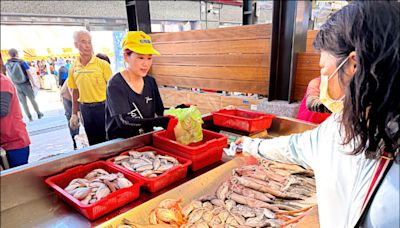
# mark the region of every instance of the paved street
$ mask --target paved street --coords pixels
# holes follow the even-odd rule
[[[32,106],[30,106],[31,113],[33,117],[33,121],[30,122],[23,111],[24,118],[31,141],[29,162],[36,161],[48,156],[68,152],[73,150],[72,142],[67,124],[67,121],[64,115],[64,111],[61,100],[60,101],[59,91],[40,90],[36,98],[40,109],[44,113],[44,117],[39,120]],[[28,103],[30,105],[29,100]]]

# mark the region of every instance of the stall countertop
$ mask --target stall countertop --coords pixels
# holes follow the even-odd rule
[[[206,172],[219,166],[230,159],[226,157],[220,162],[207,167],[194,173],[189,173],[186,178],[166,188],[155,194],[151,194],[141,190],[140,198],[92,222],[88,220],[74,209],[56,197],[51,188],[46,185],[44,181],[47,177],[64,171],[69,168],[79,165],[86,164],[99,160],[104,160],[121,152],[133,148],[138,148],[147,145],[152,145],[152,137],[150,132],[139,136],[123,140],[119,139],[107,142],[40,161],[18,167],[13,169],[2,171],[1,176],[0,188],[1,192],[1,227],[88,227],[95,226],[104,222],[141,204]],[[300,132],[314,128],[316,125],[309,124],[289,118],[282,117],[278,117],[273,120],[271,128],[268,132],[271,136],[285,135]],[[205,116],[205,123],[203,127],[211,130],[216,127],[210,121],[209,116]]]

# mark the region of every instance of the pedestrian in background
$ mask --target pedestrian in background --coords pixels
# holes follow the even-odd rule
[[[104,60],[110,64],[111,64],[111,62],[109,58],[106,54],[100,53],[99,53],[95,56],[97,57],[103,60]]]
[[[67,68],[69,70],[71,66],[71,61],[68,59],[67,58],[65,65]]]
[[[67,83],[64,83],[61,88],[60,93],[62,100],[66,118],[67,118],[68,123],[69,123],[71,118],[72,112],[72,98],[71,94],[67,85]],[[74,150],[77,149],[77,145],[75,140],[75,136],[79,134],[79,127],[77,128],[73,128],[68,124],[69,129],[71,137],[73,142],[73,146]]]
[[[79,51],[79,56],[69,70],[68,83],[68,87],[72,89],[72,115],[70,120],[70,124],[73,129],[79,128],[79,123],[77,114],[79,106],[83,119],[84,128],[88,138],[89,144],[92,145],[106,141],[105,124],[105,111],[106,89],[107,83],[112,74],[110,66],[107,62],[94,56],[90,32],[83,30],[81,31],[76,31],[73,36],[75,46]]]
[[[69,71],[67,67],[64,65],[62,65],[58,70],[58,82],[60,87],[62,87],[65,81],[67,80],[68,76],[68,71]]]
[[[31,61],[29,64],[29,69],[32,81],[31,80],[33,86],[32,86],[34,93],[35,98],[41,87],[39,77],[37,74],[37,69],[34,61]]]
[[[5,65],[8,76],[10,77],[16,88],[19,99],[29,120],[31,121],[33,120],[27,102],[27,98],[29,99],[38,116],[38,119],[42,119],[43,115],[40,111],[34,95],[33,86],[34,86],[32,76],[29,70],[29,65],[25,62],[19,59],[18,58],[18,51],[13,48],[8,51],[10,58]]]
[[[25,123],[22,120],[22,114],[18,99],[17,91],[13,84],[8,77],[3,74],[4,70],[3,61],[0,53],[0,66],[1,70],[0,79],[0,143],[2,148],[6,151],[6,155],[10,168],[29,163],[28,162],[29,155],[30,149],[29,151],[30,140],[27,132]]]

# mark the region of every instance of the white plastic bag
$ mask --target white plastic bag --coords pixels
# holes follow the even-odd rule
[[[202,127],[203,122],[201,113],[196,106],[191,105],[189,108],[171,108],[163,113],[166,115],[172,115],[178,118],[178,123],[175,127],[174,130],[176,141],[183,145],[187,145],[193,143],[199,142],[203,140],[203,136]]]
[[[76,142],[77,148],[77,149],[81,149],[89,146],[88,138],[87,137],[86,133],[81,133],[77,135],[74,138]]]

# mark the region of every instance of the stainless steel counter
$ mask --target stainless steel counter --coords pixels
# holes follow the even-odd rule
[[[49,176],[63,171],[71,167],[92,162],[109,157],[129,148],[152,144],[151,134],[147,134],[139,137],[122,140],[116,140],[110,141],[77,151],[68,153],[55,157],[7,170],[1,172],[1,227],[90,227],[91,223],[72,208],[57,198],[49,187],[44,182],[45,178]]]
[[[223,162],[217,163],[195,173],[190,173],[186,179],[180,181],[156,194],[152,194],[141,191],[139,199],[92,222],[88,220],[74,209],[56,197],[52,190],[45,184],[44,179],[49,176],[62,172],[67,169],[81,164],[85,164],[110,157],[130,148],[136,148],[152,144],[152,140],[151,133],[123,140],[116,140],[110,141],[80,150],[60,155],[55,157],[7,170],[1,172],[1,227],[7,228],[26,227],[89,227],[97,225],[118,215],[165,192],[170,189],[179,185],[205,172],[222,164]],[[307,123],[288,118],[279,117],[274,119],[271,127],[267,132],[272,136],[284,135],[300,132],[314,128],[317,125],[312,125]],[[209,129],[215,129],[209,116],[205,115],[204,118],[205,121],[204,128]]]

